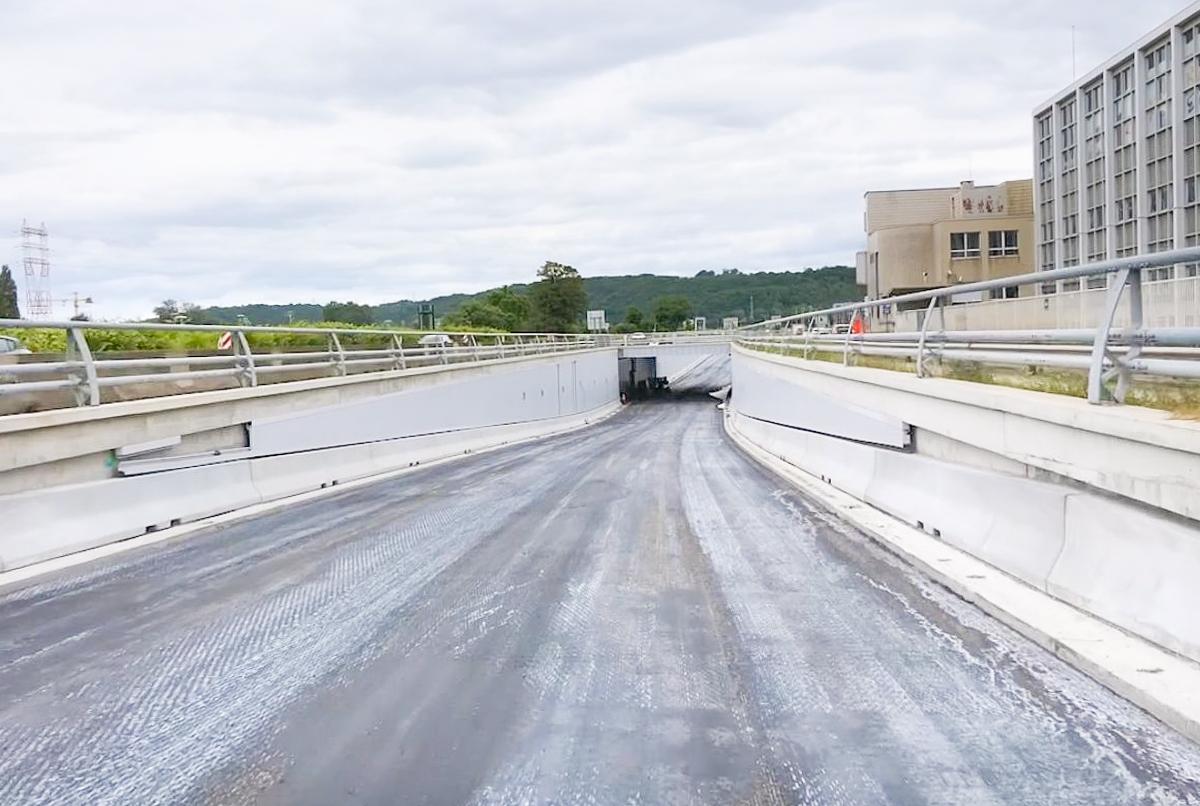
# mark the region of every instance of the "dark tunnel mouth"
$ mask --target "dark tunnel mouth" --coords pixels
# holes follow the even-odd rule
[[[721,401],[713,397],[712,393],[728,387],[728,382],[712,383],[700,383],[684,378],[678,387],[672,387],[667,378],[658,374],[657,358],[653,356],[631,356],[618,358],[618,377],[622,401],[627,403],[650,401],[681,401],[704,400],[715,404]]]

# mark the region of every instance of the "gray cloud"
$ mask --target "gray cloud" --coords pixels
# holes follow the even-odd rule
[[[143,315],[163,296],[213,303],[419,297],[527,280],[545,258],[570,261],[589,274],[656,272],[690,274],[701,268],[775,269],[850,262],[861,237],[861,197],[866,189],[1016,178],[1031,175],[1030,110],[1071,79],[1070,26],[1076,19],[1079,69],[1092,65],[1176,10],[1175,3],[1006,1],[717,2],[713,0],[439,3],[182,0],[167,6],[148,0],[117,0],[102,4],[52,0],[7,9],[0,44],[8,68],[0,140],[0,263],[20,260],[15,230],[24,216],[51,226],[56,290],[91,293],[101,316]]]

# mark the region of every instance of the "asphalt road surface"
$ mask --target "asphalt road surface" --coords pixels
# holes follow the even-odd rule
[[[895,560],[745,459],[724,437],[713,401],[698,397],[636,405],[591,429],[441,465],[70,570],[0,596],[0,803],[744,804],[1115,804],[1200,802],[1200,750]]]

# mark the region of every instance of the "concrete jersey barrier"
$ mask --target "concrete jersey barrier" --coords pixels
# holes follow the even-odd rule
[[[807,369],[810,362],[772,360],[766,373],[758,356],[735,349],[731,427],[753,444],[865,502],[920,528],[1033,586],[1117,626],[1194,660],[1200,660],[1200,585],[1200,522],[1071,480],[1053,477],[1036,467],[1018,465],[1005,456],[991,461],[983,454],[996,438],[986,428],[1005,412],[952,400],[940,402],[957,410],[945,423],[957,438],[971,431],[969,422],[974,416],[980,439],[953,452],[941,448],[948,436],[929,418],[913,429],[913,446],[908,449],[881,447],[818,431],[823,417],[809,405],[815,394],[828,394],[829,377]],[[766,422],[745,412],[761,410],[764,396],[783,422]],[[871,383],[856,400],[880,400],[879,387]],[[753,374],[762,382],[739,387],[736,379]],[[882,416],[913,409],[911,404],[878,412]],[[920,447],[928,442],[938,456],[923,455]],[[950,455],[971,456],[971,462],[948,460]],[[1140,442],[1138,451],[1153,451],[1152,443]],[[839,381],[853,387],[849,373]],[[1161,452],[1179,453],[1175,448],[1160,447]],[[1034,431],[1050,427],[1044,423],[1033,426]]]

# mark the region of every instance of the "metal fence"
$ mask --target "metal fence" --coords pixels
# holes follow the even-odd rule
[[[1184,379],[1200,379],[1200,327],[1146,328],[1143,319],[1143,270],[1200,261],[1200,247],[1196,247],[922,291],[773,319],[741,328],[738,341],[761,348],[796,351],[806,356],[815,352],[840,351],[847,365],[855,354],[912,358],[918,378],[927,376],[931,360],[1083,370],[1087,372],[1087,397],[1090,403],[1124,402],[1134,375]],[[948,300],[959,295],[1085,277],[1107,277],[1108,286],[1091,327],[1056,330],[947,330],[945,313]],[[926,301],[919,330],[873,334],[858,326],[866,321],[867,312],[885,302],[894,306]],[[813,326],[834,314],[851,314],[845,333],[832,333]],[[1127,315],[1119,316],[1123,301],[1127,306]],[[1124,326],[1116,327],[1119,318]]]
[[[8,411],[67,406],[94,406],[113,399],[153,397],[197,391],[413,368],[442,364],[487,361],[600,347],[632,347],[731,341],[731,334],[721,331],[669,333],[599,334],[422,332],[366,328],[339,329],[331,328],[87,322],[0,319],[0,328],[18,332],[60,330],[65,336],[65,350],[35,355],[0,354],[0,399],[31,401],[25,406],[8,407]],[[88,338],[100,331],[125,331],[212,335],[211,347],[96,352]],[[267,344],[288,336],[293,345]]]
[[[442,332],[432,333],[362,328],[346,329],[134,323],[15,320],[0,319],[0,328],[21,331],[52,329],[65,331],[66,348],[59,358],[0,364],[0,397],[68,391],[76,405],[99,406],[105,390],[131,386],[210,382],[220,385],[250,387],[275,381],[396,370],[440,364],[484,361],[597,347],[601,340],[592,335],[531,333],[501,334]],[[183,334],[212,333],[213,350],[166,349],[171,354],[146,356],[144,350],[109,354],[93,351],[88,340],[89,331],[135,331]],[[253,342],[263,335],[290,337],[301,345],[252,349]],[[138,396],[155,396],[178,392],[161,388]]]

